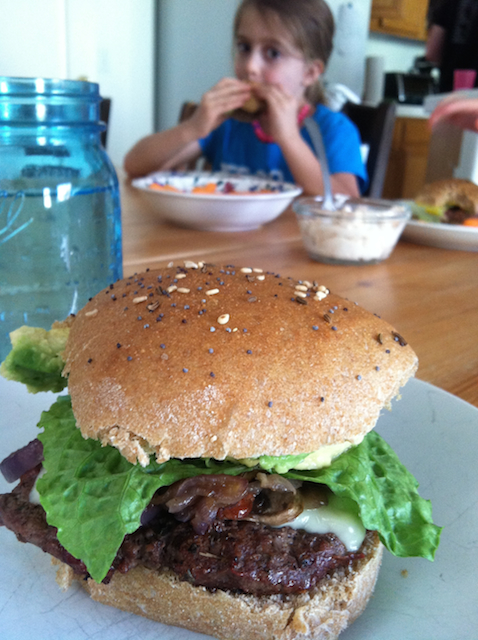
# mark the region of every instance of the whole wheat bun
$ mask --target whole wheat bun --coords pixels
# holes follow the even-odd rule
[[[464,179],[450,178],[429,183],[424,186],[415,197],[415,201],[420,205],[451,208],[452,207],[458,207],[472,215],[478,214],[478,186],[472,182]]]
[[[160,462],[172,458],[250,458],[314,452],[324,445],[358,441],[374,427],[382,408],[387,405],[417,368],[417,355],[391,325],[349,301],[320,289],[321,283],[302,282],[252,268],[221,267],[186,262],[163,270],[153,270],[119,281],[99,293],[80,311],[72,324],[64,355],[73,410],[83,435],[117,447],[128,460],[146,465],[152,452]]]
[[[381,564],[383,548],[376,533],[368,532],[364,545],[365,557],[355,561],[353,566],[335,571],[331,576],[327,577],[311,592],[293,596],[265,596],[259,597],[220,590],[213,592],[181,581],[170,571],[155,572],[139,566],[125,574],[115,573],[109,585],[77,579],[93,599],[116,608],[143,616],[168,625],[179,626],[224,640],[333,640],[363,612],[373,591]],[[66,589],[74,578],[73,570],[62,564],[56,579]]]

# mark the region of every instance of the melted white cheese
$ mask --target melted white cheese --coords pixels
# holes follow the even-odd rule
[[[360,547],[364,539],[366,531],[358,515],[356,505],[352,500],[331,495],[329,499],[328,505],[310,509],[306,509],[296,518],[292,521],[283,525],[317,534],[333,533],[341,540],[349,552],[357,551]]]

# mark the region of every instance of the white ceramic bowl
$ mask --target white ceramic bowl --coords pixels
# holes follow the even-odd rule
[[[180,225],[207,231],[244,231],[258,228],[279,216],[302,190],[296,185],[247,176],[232,176],[228,174],[215,172],[156,172],[145,177],[132,180],[132,184],[147,198],[161,217]],[[206,185],[215,186],[215,193],[193,192],[192,190]],[[165,186],[178,190],[165,190]]]
[[[327,211],[323,209],[322,198],[300,198],[293,205],[299,224],[304,245],[310,257],[321,262],[335,264],[351,264],[355,265],[377,263],[389,257],[411,215],[410,208],[403,204],[391,201],[353,198],[337,195],[335,199],[336,211]]]

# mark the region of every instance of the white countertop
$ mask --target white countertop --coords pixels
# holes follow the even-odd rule
[[[424,109],[422,105],[401,104],[397,103],[396,117],[410,118],[414,118],[427,119],[430,115]]]
[[[431,95],[426,97],[423,105],[419,105],[403,104],[397,103],[397,117],[412,118],[428,118],[429,116],[440,101],[452,95],[470,98],[478,98],[478,89],[472,89],[470,90],[457,91],[450,93],[444,93]]]
[[[426,113],[430,114],[438,104],[442,100],[450,96],[470,98],[478,98],[478,89],[468,89],[447,93],[443,93],[431,95],[425,98],[423,108]]]

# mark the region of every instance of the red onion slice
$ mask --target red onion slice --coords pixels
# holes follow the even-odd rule
[[[6,481],[11,483],[16,481],[25,473],[30,470],[43,461],[43,445],[37,438],[25,446],[6,457],[0,464],[0,470]]]

